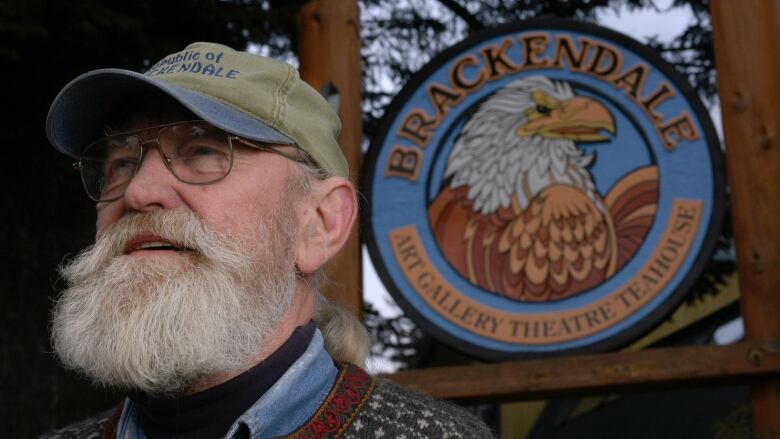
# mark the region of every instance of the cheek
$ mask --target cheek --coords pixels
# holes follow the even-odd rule
[[[96,237],[98,238],[102,236],[108,228],[118,221],[125,212],[122,203],[116,201],[109,203],[99,203],[96,207],[97,216],[96,221]]]
[[[207,218],[218,227],[220,222],[235,229],[252,228],[274,214],[279,208],[283,190],[283,182],[271,179],[236,173],[235,177],[242,177],[225,183],[238,183],[202,188],[207,191],[212,190],[202,198],[210,203],[198,203],[203,213],[203,218]]]
[[[258,199],[249,197],[243,197],[238,191],[237,192],[223,193],[218,196],[205,197],[200,200],[191,202],[190,206],[194,211],[211,229],[230,236],[243,236],[249,231],[255,228],[260,220],[262,212],[258,207]]]

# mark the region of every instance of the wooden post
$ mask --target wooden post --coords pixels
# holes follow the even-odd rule
[[[715,0],[710,4],[726,145],[726,152],[741,298],[741,307],[747,340],[780,340],[780,223],[780,0],[751,0],[743,1]],[[780,379],[774,378],[752,386],[753,420],[758,437],[780,437]]]
[[[338,93],[339,113],[342,123],[342,129],[339,142],[350,164],[350,178],[357,186],[361,155],[362,126],[361,115],[361,82],[359,24],[358,6],[356,0],[312,0],[303,5],[299,13],[299,26],[298,53],[302,78],[317,90]],[[326,295],[349,309],[359,318],[362,314],[361,248],[357,232],[355,228],[343,251],[328,266],[329,281],[323,284]]]

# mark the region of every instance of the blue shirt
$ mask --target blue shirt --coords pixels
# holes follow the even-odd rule
[[[331,357],[325,350],[321,332],[317,329],[306,350],[301,356],[270,389],[233,423],[224,438],[233,439],[242,424],[248,428],[251,439],[260,439],[276,437],[292,433],[315,413],[329,393],[338,375],[338,371]],[[127,397],[120,417],[117,432],[117,439],[146,439],[135,404]]]

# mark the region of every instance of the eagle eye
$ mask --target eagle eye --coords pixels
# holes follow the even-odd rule
[[[537,104],[536,107],[536,111],[540,114],[546,115],[550,113],[551,109],[547,106],[542,104]]]

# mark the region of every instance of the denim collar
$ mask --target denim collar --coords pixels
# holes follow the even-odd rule
[[[232,439],[237,437],[240,428],[243,424],[249,432],[251,439],[261,439],[281,436],[292,432],[310,418],[324,401],[332,387],[338,374],[338,370],[329,354],[325,351],[322,334],[317,330],[304,353],[270,389],[236,420],[224,438]],[[130,399],[126,399],[119,421],[117,439],[145,439],[145,435],[139,421],[137,407]]]

